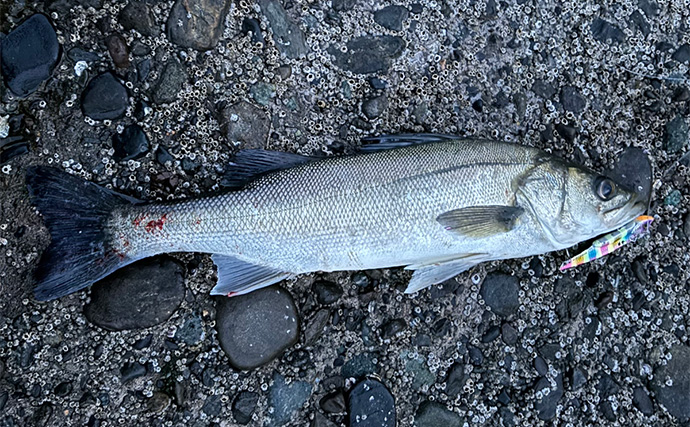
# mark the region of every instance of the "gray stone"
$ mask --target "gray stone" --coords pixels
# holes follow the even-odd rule
[[[295,59],[307,54],[308,50],[304,35],[298,24],[291,20],[288,16],[281,2],[277,0],[259,0],[259,4],[262,12],[268,19],[273,34],[273,38],[277,48],[281,54],[291,59]]]
[[[346,378],[360,378],[377,372],[378,368],[373,360],[375,355],[368,353],[364,353],[353,356],[354,357],[344,364],[341,370],[342,376]]]
[[[270,127],[270,122],[267,113],[263,110],[246,101],[242,101],[222,109],[220,123],[221,129],[228,141],[232,143],[236,142],[240,142],[244,144],[244,148],[253,149],[263,149],[268,138]]]
[[[123,268],[93,285],[91,295],[91,300],[84,308],[84,314],[90,322],[104,329],[114,331],[148,328],[166,321],[179,306],[185,296],[184,267],[168,256],[158,256],[140,261]]]
[[[158,104],[174,102],[177,98],[182,88],[188,77],[185,68],[175,59],[171,59],[166,63],[165,67],[155,85],[152,96],[152,101]]]
[[[654,414],[654,407],[652,401],[647,392],[643,387],[639,386],[633,389],[633,404],[639,411],[648,416]]]
[[[396,427],[396,412],[394,399],[392,395],[383,384],[375,380],[367,379],[357,384],[349,393],[349,427]]]
[[[297,311],[292,298],[288,292],[277,286],[266,287],[244,295],[217,298],[216,328],[221,346],[228,357],[230,364],[238,369],[247,370],[255,368],[269,362],[295,343],[299,336],[299,320]]]
[[[690,45],[686,44],[682,44],[674,53],[673,52],[672,59],[681,63],[686,63],[690,62]]]
[[[0,67],[5,83],[10,90],[18,96],[23,97],[33,92],[46,80],[51,76],[58,62],[61,52],[61,47],[58,42],[55,30],[46,16],[39,14],[34,14],[8,34],[0,43]],[[2,19],[6,21],[6,16]]]
[[[126,88],[114,74],[110,72],[105,72],[94,77],[88,84],[82,93],[81,102],[82,114],[95,120],[112,120],[122,118],[124,115],[128,106],[128,96]]]
[[[143,157],[149,150],[149,141],[143,129],[138,124],[132,124],[124,129],[122,133],[116,133],[113,135],[112,142],[114,150],[113,158],[117,161],[124,161],[132,159],[137,159]]]
[[[678,115],[666,124],[664,138],[665,150],[669,153],[675,153],[681,151],[688,144],[690,128],[683,116]]]
[[[539,419],[547,421],[553,419],[556,415],[557,406],[564,394],[562,376],[560,373],[555,379],[556,385],[553,389],[550,382],[547,378],[542,377],[537,383],[534,391],[542,393],[542,397],[537,399],[534,406],[538,413]]]
[[[230,0],[176,0],[171,10],[166,26],[170,40],[179,46],[186,48],[191,48],[201,51],[210,50],[216,46],[223,32],[225,18],[230,6]]]
[[[597,40],[604,43],[620,43],[625,42],[626,38],[624,33],[615,25],[607,21],[600,18],[594,18],[590,27],[593,37]]]
[[[242,391],[237,395],[232,404],[232,411],[235,421],[240,424],[245,425],[249,423],[252,419],[252,415],[256,408],[258,402],[259,396],[257,393],[249,391]]]
[[[156,36],[160,34],[160,29],[147,3],[143,1],[131,1],[122,10],[119,15],[119,21],[125,30],[134,30],[145,36]]]
[[[205,332],[203,325],[202,320],[199,316],[195,315],[186,320],[177,330],[175,333],[175,339],[184,343],[190,346],[198,345],[204,340]]]
[[[655,370],[652,384],[652,388],[656,395],[658,402],[666,408],[670,414],[684,422],[690,419],[690,372],[687,368],[690,364],[690,348],[684,345],[678,345],[669,350],[672,357],[670,361],[665,365],[661,366]]]
[[[504,317],[508,317],[516,311],[519,305],[518,295],[519,289],[519,283],[517,277],[499,273],[489,273],[484,280],[480,290],[480,294],[486,303],[494,313]]]
[[[562,88],[560,96],[560,101],[566,111],[570,111],[576,113],[581,113],[585,108],[587,104],[585,98],[580,94],[578,90],[570,86],[566,86]]]
[[[450,410],[441,403],[429,401],[424,401],[419,407],[416,412],[414,420],[414,427],[460,427],[464,425],[464,421],[462,417]]]
[[[641,195],[646,201],[651,197],[652,179],[652,167],[648,156],[642,149],[635,147],[628,147],[621,153],[609,175],[612,178],[616,181],[622,183]]]
[[[388,101],[386,95],[383,95],[367,99],[363,102],[362,107],[362,111],[368,119],[374,119],[380,116],[384,112],[388,105]]]
[[[276,89],[274,85],[269,83],[263,82],[259,82],[250,87],[250,93],[253,99],[259,104],[263,106],[267,106],[270,102],[276,95]]]
[[[334,64],[342,69],[359,74],[383,73],[387,72],[393,60],[399,57],[405,48],[405,41],[399,36],[364,36],[350,40],[347,44],[347,52],[343,52],[339,49],[332,47],[328,49],[328,52],[335,57]]]
[[[409,16],[409,12],[406,7],[397,5],[389,5],[375,12],[374,17],[375,22],[387,29],[395,31],[401,31],[403,27],[403,23]]]
[[[287,384],[284,377],[278,373],[274,373],[271,386],[269,392],[269,405],[273,410],[268,421],[263,424],[267,427],[282,426],[289,422],[293,416],[303,405],[311,395],[312,387],[309,383],[302,381],[293,381],[289,384]]]

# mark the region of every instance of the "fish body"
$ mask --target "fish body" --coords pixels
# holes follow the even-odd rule
[[[218,283],[212,294],[239,294],[266,286],[293,275],[317,271],[356,270],[402,266],[415,271],[407,291],[412,292],[447,279],[483,261],[529,256],[561,249],[616,228],[640,214],[645,206],[635,195],[596,173],[567,163],[534,148],[494,141],[454,139],[427,135],[409,139],[389,137],[391,148],[349,156],[315,159],[264,151],[246,151],[234,170],[239,173],[265,172],[236,190],[216,196],[169,203],[133,203],[121,199],[113,203],[113,194],[97,194],[106,205],[96,224],[81,224],[80,228],[99,226],[98,245],[90,251],[100,257],[101,268],[89,267],[69,278],[70,268],[58,266],[55,251],[84,251],[60,240],[62,226],[52,219],[56,212],[73,209],[53,196],[42,197],[46,184],[29,175],[29,188],[39,209],[47,219],[54,243],[39,271],[38,297],[49,299],[77,290],[133,261],[161,253],[186,251],[211,253],[218,268]],[[597,183],[603,179],[617,190],[615,195],[604,201],[595,197]],[[66,186],[64,177],[50,175],[46,181],[54,186]],[[70,187],[82,186],[96,193],[95,185],[71,183]]]

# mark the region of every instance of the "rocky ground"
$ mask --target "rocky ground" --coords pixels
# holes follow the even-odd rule
[[[681,3],[569,1],[562,2],[401,0],[393,5],[361,1],[199,0],[156,1],[66,0],[31,2],[5,0],[0,5],[1,70],[0,105],[0,414],[2,425],[118,425],[395,426],[559,424],[656,425],[683,424],[690,419],[688,252],[688,150],[690,10]],[[305,275],[277,287],[230,300],[209,297],[216,273],[208,255],[173,254],[136,263],[87,290],[46,304],[32,299],[32,274],[50,237],[28,199],[23,179],[27,165],[51,165],[141,199],[177,199],[220,190],[222,171],[238,148],[266,148],[310,154],[337,155],[352,152],[362,136],[404,132],[435,132],[486,137],[536,146],[635,183],[652,194],[650,212],[655,218],[650,237],[604,259],[561,274],[557,270],[566,253],[486,264],[412,297],[403,293],[410,273],[394,270]]]

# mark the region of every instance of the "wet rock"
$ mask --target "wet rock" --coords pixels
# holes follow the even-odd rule
[[[680,204],[682,197],[680,191],[676,190],[672,190],[664,199],[664,204],[667,206],[677,206]]]
[[[535,389],[537,393],[541,392],[542,397],[537,399],[535,403],[535,408],[538,412],[539,419],[546,421],[553,419],[556,415],[556,408],[560,401],[564,393],[563,387],[562,376],[560,373],[555,379],[556,385],[553,389],[550,382],[547,378],[542,377],[536,384]]]
[[[497,326],[492,326],[482,335],[481,340],[484,343],[489,343],[493,341],[497,338],[498,338],[501,333],[501,329]]]
[[[281,426],[287,423],[309,398],[312,389],[311,385],[303,381],[293,381],[289,384],[285,383],[285,379],[281,374],[274,373],[273,378],[273,383],[270,387],[268,400],[269,406],[274,409],[270,416],[270,420],[264,425],[269,427],[276,426]]]
[[[690,238],[690,214],[687,214],[685,217],[683,225],[683,231],[685,235],[689,240]]]
[[[132,159],[137,159],[143,157],[149,150],[149,141],[143,129],[136,123],[125,128],[122,133],[117,133],[113,135],[112,142],[114,150],[113,158],[117,161],[124,161]]]
[[[281,2],[277,0],[259,0],[259,4],[262,12],[268,20],[273,34],[273,38],[277,48],[281,54],[291,59],[295,59],[307,54],[308,50],[304,35],[299,25],[289,18]]]
[[[366,36],[353,39],[347,43],[347,52],[343,52],[339,49],[332,47],[328,49],[328,52],[335,57],[335,65],[342,69],[347,70],[359,74],[386,73],[393,61],[401,55],[405,47],[405,41],[398,36]]]
[[[690,348],[683,345],[677,345],[670,350],[672,357],[668,363],[655,370],[652,384],[652,388],[659,403],[665,407],[669,413],[680,420],[688,420],[690,417],[690,372],[687,368],[690,364]]]
[[[312,421],[310,425],[310,427],[337,427],[335,423],[332,422],[322,414],[321,413],[317,411],[314,415],[314,419]]]
[[[457,414],[450,410],[444,405],[438,402],[424,401],[418,408],[415,415],[414,422],[414,427],[462,427],[465,421]]]
[[[327,305],[331,304],[335,302],[340,298],[343,293],[342,288],[338,284],[330,282],[320,280],[315,282],[312,287],[312,289],[315,295],[317,300],[320,304]]]
[[[244,144],[243,148],[250,149],[263,149],[267,140],[270,129],[270,123],[268,115],[260,108],[246,101],[242,101],[222,109],[220,117],[220,126],[228,142],[234,143],[239,142]]]
[[[654,409],[653,404],[646,390],[642,387],[638,386],[633,389],[633,404],[639,411],[648,416],[654,414]]]
[[[397,5],[389,5],[375,12],[374,17],[375,22],[387,29],[395,31],[401,31],[403,27],[403,23],[409,16],[409,12],[406,7]]]
[[[164,412],[171,404],[171,398],[167,394],[157,391],[153,393],[151,398],[147,400],[146,405],[147,410],[155,414],[159,414]]]
[[[146,374],[146,370],[145,366],[137,362],[127,362],[122,366],[120,370],[122,384],[143,376]]]
[[[176,100],[184,84],[187,80],[187,76],[185,68],[175,59],[171,59],[166,64],[156,84],[152,94],[153,101],[158,104],[172,102]]]
[[[162,165],[166,165],[168,163],[172,164],[175,160],[168,150],[168,149],[161,145],[160,144],[155,153],[155,157],[158,162]]]
[[[631,26],[639,31],[646,37],[650,32],[650,28],[649,24],[643,15],[638,11],[634,11],[630,16],[630,21],[632,25]]]
[[[560,123],[556,125],[556,130],[561,137],[567,142],[571,145],[573,143],[577,134],[577,129],[574,127]]]
[[[129,67],[130,63],[129,56],[129,50],[125,40],[121,35],[117,34],[113,34],[106,38],[106,42],[105,42],[112,60],[116,67],[121,68],[125,68]]]
[[[242,24],[242,34],[247,35],[251,35],[251,39],[253,43],[258,44],[264,44],[264,38],[262,33],[260,24],[258,20],[254,18],[245,17]]]
[[[252,369],[269,362],[297,341],[299,334],[299,320],[297,311],[292,298],[289,293],[277,286],[273,286],[266,288],[260,289],[249,294],[236,296],[231,298],[223,297],[217,299],[216,327],[219,341],[229,360],[230,364],[238,369],[245,370]]]
[[[223,32],[225,18],[230,6],[230,0],[176,0],[170,12],[166,26],[170,40],[179,46],[185,48],[191,48],[201,51],[210,50],[216,46]]]
[[[468,345],[467,348],[468,352],[469,360],[473,365],[477,366],[481,366],[484,360],[484,356],[482,350],[477,347],[472,345]]]
[[[644,12],[647,17],[652,18],[658,15],[659,7],[654,0],[639,0],[638,3],[639,8]]]
[[[384,112],[388,105],[388,101],[385,95],[379,96],[367,99],[362,103],[362,111],[368,119],[374,119],[380,116]]]
[[[445,390],[448,395],[454,397],[458,395],[463,392],[463,388],[468,378],[468,377],[465,373],[465,365],[461,363],[456,363],[450,367],[446,380],[446,386]]]
[[[367,379],[357,384],[349,393],[349,422],[348,426],[353,427],[392,427],[396,426],[396,414],[394,398],[385,386],[381,383],[375,380]]]
[[[55,395],[59,396],[60,397],[64,397],[68,395],[72,390],[72,383],[68,381],[64,381],[66,382],[62,382],[55,387],[54,391]]]
[[[672,97],[672,101],[675,102],[684,102],[690,100],[690,90],[686,87],[679,87],[674,90],[674,93]]]
[[[220,415],[222,408],[221,396],[217,395],[210,395],[207,396],[201,409],[203,413],[210,417],[216,417]]]
[[[205,332],[201,318],[195,315],[185,321],[177,330],[175,334],[176,340],[183,342],[187,345],[192,346],[198,345],[204,340]]]
[[[690,62],[690,45],[686,44],[682,44],[674,53],[673,52],[672,59],[681,63],[686,63]]]
[[[583,370],[576,366],[572,371],[570,377],[571,390],[575,391],[583,387],[588,382],[587,376]]]
[[[305,322],[304,335],[305,343],[309,344],[313,343],[322,335],[330,317],[330,311],[327,309],[321,309],[314,314],[308,322]]]
[[[274,85],[269,83],[263,82],[259,82],[250,87],[250,93],[253,99],[259,104],[263,106],[268,106],[270,102],[276,95],[276,89]]]
[[[413,389],[419,391],[422,387],[426,386],[428,387],[434,384],[436,379],[434,374],[430,370],[423,358],[417,357],[410,358],[409,353],[408,355],[405,350],[401,356],[405,359],[405,370],[410,373],[413,379],[412,384]]]
[[[590,27],[593,37],[597,40],[603,43],[623,43],[626,39],[625,35],[616,25],[612,24],[607,21],[600,18],[595,18]]]
[[[486,303],[494,313],[504,317],[508,317],[516,311],[519,305],[518,297],[519,283],[516,277],[500,273],[488,273],[480,289],[480,294]]]
[[[549,83],[545,81],[541,80],[535,80],[535,81],[532,87],[532,91],[538,96],[544,99],[551,99],[557,92],[555,88]]]
[[[94,77],[88,84],[82,93],[81,102],[81,108],[84,115],[94,120],[113,120],[123,117],[128,106],[128,96],[126,88],[114,74],[110,72],[105,72]]]
[[[257,393],[249,391],[241,391],[232,403],[232,411],[235,421],[240,424],[245,425],[249,423],[252,419],[252,415],[256,409],[259,397]]]
[[[341,389],[337,391],[333,392],[326,395],[320,399],[319,404],[322,410],[328,413],[336,414],[344,412],[346,408],[345,397]]]
[[[501,333],[503,341],[508,345],[513,345],[518,341],[517,331],[510,323],[504,323],[501,328]]]
[[[160,256],[143,260],[121,269],[93,285],[91,295],[91,301],[84,307],[84,314],[90,322],[104,329],[114,331],[147,328],[163,322],[168,319],[181,303],[185,294],[183,267],[171,258],[166,256]]]
[[[407,322],[402,319],[393,319],[388,321],[382,325],[382,335],[384,338],[388,338],[392,337],[396,335],[407,327]]]
[[[143,1],[131,1],[122,10],[119,15],[119,21],[125,30],[134,30],[145,36],[156,36],[160,34],[160,29],[156,22],[154,17],[147,3]]]
[[[377,372],[377,367],[373,360],[375,356],[369,353],[362,353],[355,356],[343,365],[341,371],[343,377],[348,378],[360,378]]]
[[[560,101],[566,111],[570,111],[576,113],[580,113],[585,110],[586,104],[586,100],[579,92],[576,88],[570,86],[566,86],[562,88],[560,96]]]
[[[681,151],[688,143],[690,130],[688,125],[683,116],[678,115],[666,124],[664,138],[665,150],[669,153],[675,153]]]
[[[61,52],[61,47],[58,42],[55,30],[46,16],[39,14],[34,14],[13,30],[0,42],[0,67],[5,84],[10,90],[18,96],[23,97],[33,92],[46,80],[51,76],[59,60]]]
[[[638,192],[647,200],[651,197],[652,179],[652,167],[648,156],[644,151],[636,147],[628,147],[621,153],[609,175],[613,179],[630,187],[635,191]]]

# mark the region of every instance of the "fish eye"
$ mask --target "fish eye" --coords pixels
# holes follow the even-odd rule
[[[597,196],[600,200],[605,201],[611,200],[615,196],[616,190],[615,183],[611,179],[606,177],[600,176],[595,179],[594,184],[594,189]]]

